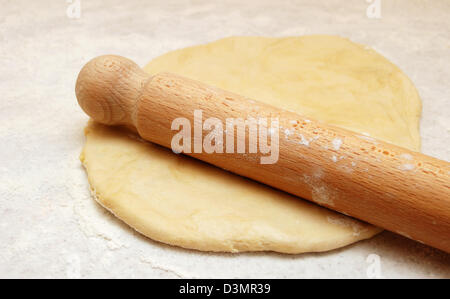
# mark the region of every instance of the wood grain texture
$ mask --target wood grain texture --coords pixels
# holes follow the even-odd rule
[[[253,117],[278,118],[280,122],[279,159],[275,164],[260,164],[260,154],[216,154],[198,153],[189,155],[227,170],[312,201],[326,207],[368,222],[450,253],[450,163],[356,133],[320,122],[210,86],[172,74],[163,73],[150,77],[131,61],[118,56],[102,56],[91,61],[81,70],[77,81],[76,92],[78,101],[83,110],[95,120],[108,125],[123,125],[136,128],[137,132],[145,139],[170,148],[172,136],[177,132],[171,130],[172,120],[183,116],[193,123],[194,110],[199,109],[203,110],[203,118],[216,117],[224,122],[228,118],[244,118]],[[283,130],[288,130],[290,134],[284,134]]]

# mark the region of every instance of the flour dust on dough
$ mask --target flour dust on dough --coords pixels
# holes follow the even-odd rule
[[[231,252],[254,251],[274,251],[286,253],[319,252],[341,247],[377,234],[380,229],[247,179],[185,156],[173,154],[171,150],[144,141],[127,131],[90,122],[85,130],[86,143],[81,156],[92,189],[98,202],[136,230],[151,238],[165,243],[198,250]],[[211,43],[170,52],[151,61],[144,69],[151,75],[164,70],[195,79],[316,119],[366,134],[414,150],[420,150],[419,122],[421,107],[419,96],[411,81],[394,65],[371,49],[342,38],[330,36],[307,36],[283,38],[242,37],[227,38]]]

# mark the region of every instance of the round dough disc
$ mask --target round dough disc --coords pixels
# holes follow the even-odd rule
[[[90,122],[85,131],[86,143],[81,156],[92,189],[98,202],[136,230],[151,238],[165,243],[198,250],[234,252],[247,251],[271,251],[294,253],[325,251],[344,246],[377,234],[380,229],[271,188],[182,155],[174,155],[171,150],[144,141],[127,131]],[[419,121],[421,108],[418,94],[410,80],[394,65],[374,51],[345,39],[331,36],[306,36],[283,38],[242,37],[227,38],[211,43],[170,52],[151,61],[144,69],[151,74],[163,71],[169,71],[208,83],[267,103],[397,144],[415,150],[420,149]]]

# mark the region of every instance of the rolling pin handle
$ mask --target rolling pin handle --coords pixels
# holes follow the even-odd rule
[[[142,88],[151,77],[146,73],[134,62],[124,57],[113,55],[103,55],[95,58],[88,62],[82,69],[78,76],[75,89],[79,105],[94,121],[108,125],[124,125],[130,127],[135,127],[134,112],[136,102],[139,98]]]

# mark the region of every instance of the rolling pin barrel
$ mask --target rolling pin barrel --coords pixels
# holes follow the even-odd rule
[[[76,94],[80,106],[95,121],[109,125],[124,125],[137,131],[141,137],[152,142],[171,148],[172,137],[177,133],[172,128],[173,119],[182,118],[194,124],[194,112],[201,110],[203,119],[214,118],[226,123],[226,119],[264,118],[268,120],[277,119],[279,127],[279,140],[271,139],[277,144],[279,157],[275,163],[260,164],[262,153],[210,153],[194,150],[186,154],[238,174],[312,201],[328,208],[365,221],[450,253],[450,163],[353,132],[304,117],[251,99],[173,74],[162,73],[151,76],[133,62],[123,57],[108,55],[93,59],[84,66],[77,79]],[[209,132],[201,132],[203,139]],[[245,142],[250,142],[247,134]]]

